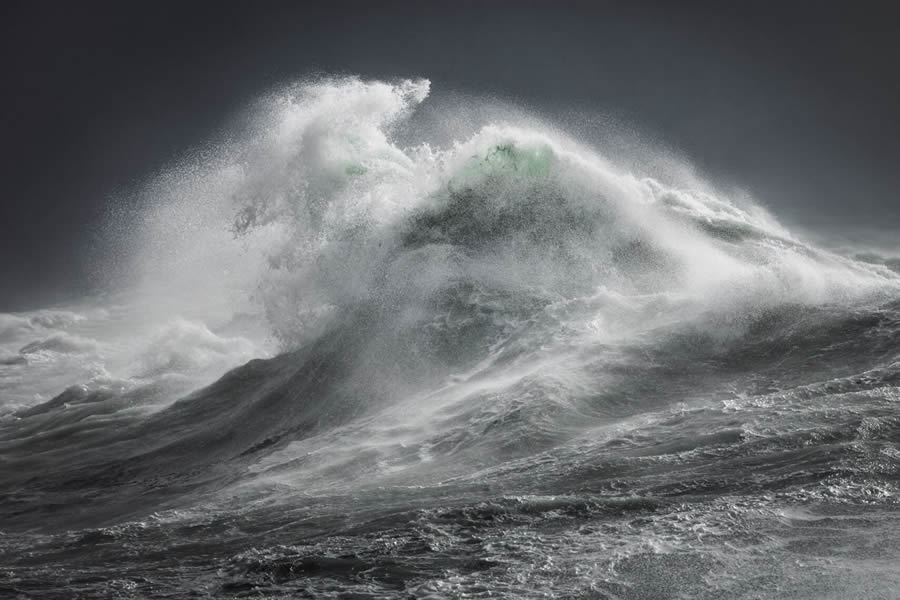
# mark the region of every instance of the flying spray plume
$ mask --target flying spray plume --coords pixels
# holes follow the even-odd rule
[[[80,597],[353,597],[844,598],[862,589],[900,589],[900,575],[889,558],[900,550],[897,392],[900,276],[887,265],[840,256],[806,243],[745,195],[724,193],[683,164],[646,147],[626,161],[595,140],[499,102],[460,97],[431,100],[429,80],[369,81],[350,76],[307,80],[263,97],[248,123],[148,182],[130,210],[112,214],[106,228],[106,293],[60,308],[0,315],[2,562],[12,567],[0,579],[0,589],[35,598],[63,588]]]

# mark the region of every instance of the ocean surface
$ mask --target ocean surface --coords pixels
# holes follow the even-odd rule
[[[224,135],[148,181],[103,224],[97,270],[106,291],[65,305],[0,315],[0,598],[285,598],[900,599],[900,276],[897,262],[873,254],[845,255],[817,247],[790,231],[747,194],[715,186],[681,161],[645,145],[613,152],[574,123],[555,124],[495,101],[463,97],[429,99],[429,81],[308,80],[265,96]]]

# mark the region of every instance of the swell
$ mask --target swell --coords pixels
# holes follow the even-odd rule
[[[828,310],[765,317],[748,325],[749,334],[725,344],[677,329],[615,349],[593,346],[569,352],[556,365],[518,351],[512,360],[497,360],[462,377],[431,371],[412,380],[402,368],[386,374],[400,362],[408,368],[419,356],[384,355],[378,343],[371,343],[385,315],[368,315],[335,329],[303,349],[266,360],[255,360],[151,416],[126,411],[154,390],[140,389],[125,394],[80,392],[75,388],[44,404],[23,411],[0,428],[5,467],[2,512],[9,531],[106,525],[164,510],[213,500],[226,489],[286,478],[307,491],[449,481],[476,472],[498,470],[500,489],[522,490],[516,464],[531,464],[525,472],[534,474],[532,458],[561,451],[582,434],[676,406],[723,398],[760,398],[779,393],[792,402],[812,403],[836,394],[878,393],[900,382],[896,345],[900,330],[896,305],[865,313]],[[536,492],[586,485],[598,467],[603,481],[616,473],[615,462],[629,463],[630,456],[664,455],[709,446],[718,447],[717,470],[731,460],[741,462],[752,447],[742,430],[729,429],[726,415],[720,429],[706,438],[698,433],[659,445],[613,437],[608,443],[614,457],[594,463],[579,455],[577,464],[592,464],[584,474],[557,466],[543,476]],[[793,473],[811,465],[812,455],[786,454],[783,468]],[[788,430],[776,444],[793,453],[810,444]],[[842,421],[830,435],[822,428],[817,443],[855,435]],[[649,487],[653,470],[633,477]],[[696,416],[707,432],[720,426]],[[823,450],[825,462],[835,459],[833,451]],[[404,390],[392,380],[402,376]],[[672,434],[663,427],[660,440]],[[788,400],[776,401],[789,411]]]

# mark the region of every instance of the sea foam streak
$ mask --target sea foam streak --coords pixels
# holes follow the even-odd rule
[[[741,527],[773,528],[776,511],[829,497],[815,482],[830,481],[832,497],[854,503],[865,497],[894,498],[896,466],[878,453],[899,427],[885,410],[896,398],[899,276],[885,266],[838,256],[804,243],[751,201],[731,199],[684,170],[651,176],[626,168],[593,146],[517,110],[494,109],[476,124],[470,108],[445,102],[438,118],[416,120],[415,110],[429,97],[429,81],[374,82],[347,78],[307,82],[264,98],[251,126],[211,154],[201,152],[147,185],[138,214],[120,215],[110,224],[110,295],[61,309],[1,316],[4,488],[13,491],[2,508],[8,531],[49,531],[139,523],[156,531],[211,515],[248,532],[240,543],[209,528],[210,555],[198,561],[207,571],[223,560],[250,586],[301,584],[332,592],[455,594],[489,587],[519,597],[535,590],[516,584],[532,576],[548,589],[654,598],[653,576],[639,576],[655,563],[687,578],[682,589],[695,597],[722,592],[730,583],[709,578],[714,567],[759,564],[753,553],[724,555],[722,548],[751,543]],[[433,564],[410,550],[386,568],[371,544],[394,536],[429,547]],[[566,563],[559,546],[571,546],[594,570],[549,566],[543,575],[530,569],[539,554]],[[474,526],[485,563],[476,569],[458,560]],[[571,524],[532,551],[527,540],[555,518]],[[862,441],[869,463],[847,450],[830,455],[824,446]],[[301,542],[312,545],[241,553],[248,547]],[[712,545],[697,544],[684,518],[696,523]],[[332,525],[336,510],[348,513],[345,526]],[[688,495],[697,503],[673,507],[673,499]],[[629,524],[633,512],[647,521],[642,529]],[[134,544],[157,544],[117,530]]]

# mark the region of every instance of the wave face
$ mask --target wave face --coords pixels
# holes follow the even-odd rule
[[[646,149],[624,161],[516,109],[469,98],[430,102],[428,81],[371,82],[346,78],[306,82],[263,99],[248,124],[212,149],[201,150],[147,185],[134,212],[114,215],[108,227],[110,293],[61,308],[0,316],[0,467],[1,591],[32,597],[287,597],[882,598],[900,594],[898,497],[900,424],[900,276],[885,262],[834,255],[798,239],[752,201],[722,193],[677,162]]]

